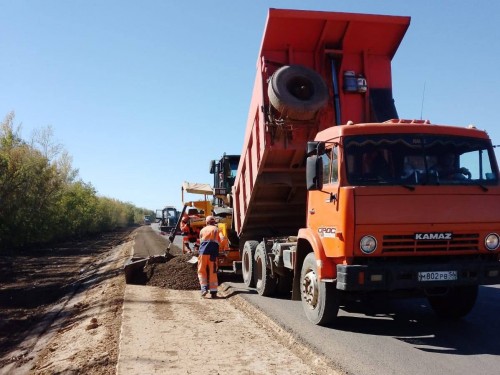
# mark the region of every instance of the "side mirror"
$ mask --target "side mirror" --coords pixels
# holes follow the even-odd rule
[[[214,174],[215,173],[215,169],[216,161],[214,160],[213,159],[210,163],[210,171],[209,169],[210,174]]]
[[[316,155],[312,155],[307,158],[306,167],[306,186],[308,191],[322,190],[323,186],[323,159]]]

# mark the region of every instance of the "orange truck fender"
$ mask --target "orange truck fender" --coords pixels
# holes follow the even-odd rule
[[[326,258],[325,251],[318,233],[309,228],[301,228],[298,233],[298,237],[296,258],[297,262],[294,266],[295,270],[295,275],[300,275],[300,269],[303,260],[309,252],[313,251],[317,260],[319,279],[325,281],[330,280],[330,281],[336,278],[336,265],[333,258]]]

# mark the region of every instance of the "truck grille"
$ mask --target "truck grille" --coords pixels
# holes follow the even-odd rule
[[[386,254],[401,253],[407,253],[411,252],[416,253],[426,252],[461,251],[467,252],[474,251],[479,251],[479,234],[475,233],[471,234],[454,234],[452,240],[415,240],[414,234],[402,235],[383,235],[382,252]]]

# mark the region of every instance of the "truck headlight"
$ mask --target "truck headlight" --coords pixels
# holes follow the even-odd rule
[[[491,233],[487,235],[485,239],[485,245],[488,250],[493,251],[497,249],[499,247],[500,243],[500,238],[498,234],[494,233]]]
[[[371,235],[367,235],[367,236],[362,237],[360,241],[360,248],[362,252],[366,254],[370,254],[374,252],[375,251],[377,246],[377,242],[375,238]]]

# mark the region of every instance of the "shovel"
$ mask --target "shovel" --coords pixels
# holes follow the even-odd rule
[[[168,238],[169,240],[169,244],[168,244],[166,252],[169,253],[171,248],[172,243],[173,243],[176,236],[177,231],[179,230],[181,221],[186,210],[187,206],[185,205],[184,205],[181,213],[178,218],[178,220],[174,228],[172,229]]]

